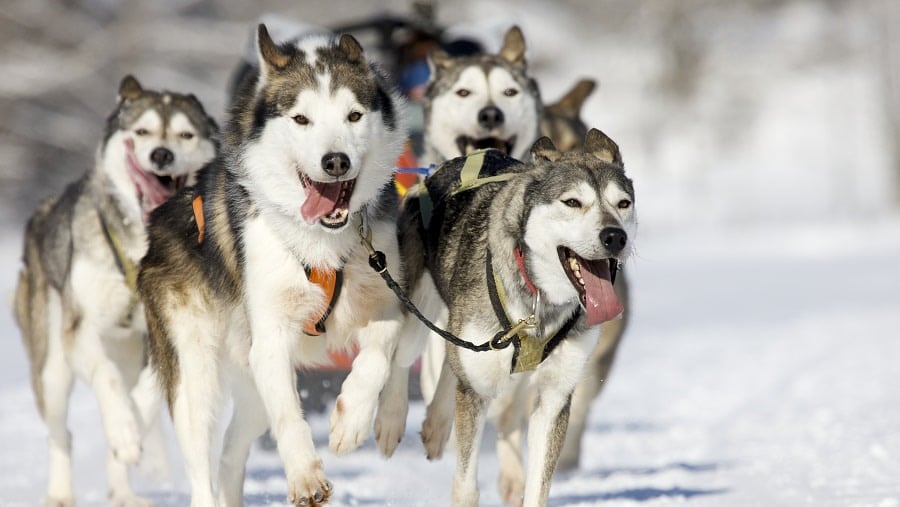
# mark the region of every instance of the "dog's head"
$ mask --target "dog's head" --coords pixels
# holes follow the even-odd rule
[[[580,149],[588,131],[587,125],[580,118],[581,111],[585,101],[591,94],[595,88],[596,82],[590,79],[582,79],[559,100],[551,104],[544,105],[540,123],[540,131],[543,136],[549,137],[560,151],[570,151]]]
[[[563,153],[547,137],[542,137],[532,146],[533,176],[524,193],[526,258],[530,258],[529,264],[535,283],[556,305],[577,299],[586,311],[588,325],[596,325],[617,317],[623,310],[612,288],[610,265],[623,260],[631,254],[636,225],[634,188],[631,181],[625,174],[617,144],[599,130],[593,129],[587,133],[583,150]]]
[[[182,187],[193,183],[197,171],[213,159],[218,151],[218,128],[215,121],[205,111],[201,103],[194,95],[144,89],[133,76],[128,75],[120,82],[117,107],[107,120],[103,149],[103,166],[109,177],[123,188],[133,188],[144,217]]]
[[[512,27],[506,34],[503,45],[498,54],[457,57],[451,57],[439,49],[433,49],[429,55],[430,77],[424,100],[426,147],[437,162],[461,156],[481,148],[496,148],[517,159],[523,159],[532,141],[537,137],[541,105],[537,84],[527,73],[525,40],[519,27]]]
[[[259,201],[308,224],[338,231],[347,225],[350,215],[375,198],[390,180],[395,161],[402,148],[405,132],[401,123],[403,102],[378,69],[367,61],[359,43],[349,34],[336,39],[328,36],[314,36],[278,45],[271,39],[264,25],[258,25],[259,68],[254,94],[238,99],[232,112],[232,138],[242,146],[242,164],[246,185]]]

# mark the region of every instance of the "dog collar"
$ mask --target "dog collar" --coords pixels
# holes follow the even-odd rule
[[[536,287],[528,275],[522,250],[519,246],[514,249],[514,255],[516,263],[525,284],[529,291],[533,294],[537,295],[538,291]]]

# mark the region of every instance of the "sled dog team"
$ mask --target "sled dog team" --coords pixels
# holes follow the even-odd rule
[[[633,190],[616,143],[578,118],[594,82],[582,81],[557,103],[544,105],[527,67],[525,39],[517,27],[510,28],[498,53],[453,57],[436,48],[429,53],[430,77],[425,91],[423,165],[436,164],[434,172],[400,200],[392,179],[407,136],[405,101],[352,35],[315,35],[275,42],[262,24],[257,31],[257,62],[239,84],[222,132],[194,95],[146,89],[131,75],[123,79],[92,169],[57,196],[41,204],[28,222],[14,308],[28,354],[37,406],[48,428],[49,479],[45,506],[74,506],[70,434],[66,426],[69,396],[76,375],[96,393],[109,448],[107,464],[110,505],[131,507],[151,505],[132,491],[127,473],[147,449],[159,445],[160,405],[168,405],[190,483],[192,507],[242,506],[246,462],[252,441],[270,429],[285,469],[288,503],[298,506],[325,505],[334,491],[317,452],[296,391],[296,369],[326,363],[330,349],[358,351],[330,416],[329,447],[338,455],[354,450],[373,434],[382,455],[391,456],[406,431],[408,368],[422,355],[422,389],[428,405],[421,435],[428,459],[440,457],[453,429],[457,461],[451,492],[454,506],[478,505],[478,453],[486,421],[496,424],[501,496],[509,505],[545,505],[555,469],[578,466],[580,438],[590,406],[608,374],[625,322],[627,291],[619,266],[631,255],[636,227]],[[220,413],[229,397],[234,405],[222,445],[215,441]],[[430,332],[419,316],[435,323]]]

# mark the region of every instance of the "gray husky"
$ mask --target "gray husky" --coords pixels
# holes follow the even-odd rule
[[[139,376],[147,355],[144,350],[145,322],[135,283],[138,262],[146,251],[147,239],[144,218],[179,187],[192,182],[195,173],[215,156],[217,145],[217,126],[193,95],[145,90],[129,75],[120,84],[117,107],[107,120],[106,132],[97,151],[95,167],[65,189],[62,194],[43,203],[27,224],[23,260],[15,301],[15,313],[31,363],[32,383],[39,411],[49,429],[49,482],[46,505],[73,506],[70,435],[66,423],[69,397],[75,374],[87,382],[97,396],[110,452],[108,457],[109,497],[111,505],[148,505],[135,495],[128,482],[126,464],[134,464],[141,458],[141,425],[150,425],[156,414],[153,380]],[[128,393],[141,393],[141,406],[136,408]]]
[[[151,216],[150,246],[137,283],[146,304],[152,364],[163,386],[190,481],[193,507],[242,506],[245,465],[251,443],[270,427],[287,477],[288,501],[296,506],[325,504],[334,490],[326,477],[298,398],[295,368],[327,363],[327,350],[360,347],[331,415],[330,448],[338,454],[355,449],[374,431],[383,454],[391,455],[406,427],[406,381],[389,383],[404,314],[398,300],[369,265],[363,237],[386,253],[393,266],[400,266],[395,221],[397,198],[391,181],[395,163],[406,137],[402,100],[352,36],[314,36],[276,45],[262,24],[257,33],[258,65],[232,106],[224,154],[201,174],[196,188],[172,198]],[[218,492],[212,477],[215,425],[228,381],[234,406],[218,468]]]
[[[505,406],[529,407],[527,467],[523,476],[523,504],[533,506],[546,504],[551,479],[565,438],[571,396],[598,341],[595,327],[618,318],[624,310],[613,289],[611,268],[630,255],[636,224],[633,184],[625,175],[617,145],[598,130],[589,131],[582,152],[560,152],[547,137],[539,139],[532,148],[532,163],[522,163],[491,149],[443,163],[425,182],[426,193],[408,195],[400,218],[401,242],[411,287],[427,268],[440,298],[449,307],[448,331],[460,339],[476,345],[490,341],[490,351],[473,351],[457,344],[447,345],[447,357],[453,372],[442,371],[435,398],[454,390],[457,463],[452,493],[453,505],[474,505],[478,503],[477,456],[486,418],[511,413]],[[447,414],[429,407],[421,434],[428,453],[443,446],[450,424]],[[503,420],[494,420],[502,433]]]

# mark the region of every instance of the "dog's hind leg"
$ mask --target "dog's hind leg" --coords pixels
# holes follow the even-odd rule
[[[486,420],[485,401],[479,394],[469,387],[457,382],[455,419],[457,440],[457,461],[452,491],[452,504],[458,507],[478,505],[479,494],[477,482],[477,460]]]
[[[432,461],[441,457],[451,432],[452,427],[457,385],[457,378],[444,355],[444,359],[431,402],[427,406],[425,419],[422,427],[421,438],[426,451],[426,458]]]
[[[408,398],[409,368],[396,364],[396,360],[391,366],[391,372],[379,399],[378,410],[375,423],[375,437],[379,448],[384,457],[390,457],[396,449],[402,438],[405,431],[408,411]]]
[[[170,329],[172,341],[177,351],[177,380],[170,404],[175,431],[191,487],[191,507],[212,507],[217,506],[213,491],[212,472],[213,449],[212,443],[221,395],[220,350],[216,343],[208,343],[210,338],[214,339],[223,336],[214,319],[188,315],[175,315],[170,321],[178,323],[178,328]]]
[[[45,503],[46,507],[70,507],[74,505],[71,462],[71,435],[67,427],[69,400],[73,384],[73,373],[66,359],[63,344],[61,307],[57,293],[55,297],[49,298],[48,313],[49,323],[47,341],[47,355],[41,372],[40,393],[37,393],[41,403],[43,417],[48,429],[49,459],[49,472],[47,497]]]
[[[243,507],[243,489],[247,459],[253,441],[264,433],[268,426],[268,421],[265,415],[265,409],[253,383],[251,378],[241,375],[233,381],[233,414],[225,435],[219,471],[219,493],[220,505],[224,507]]]
[[[505,391],[493,401],[489,410],[492,414],[496,411],[497,440],[496,445],[499,469],[498,480],[498,487],[501,498],[507,506],[521,505],[524,490],[525,474],[522,461],[523,435],[528,400],[526,391],[527,383],[520,381],[515,384],[514,388]]]

